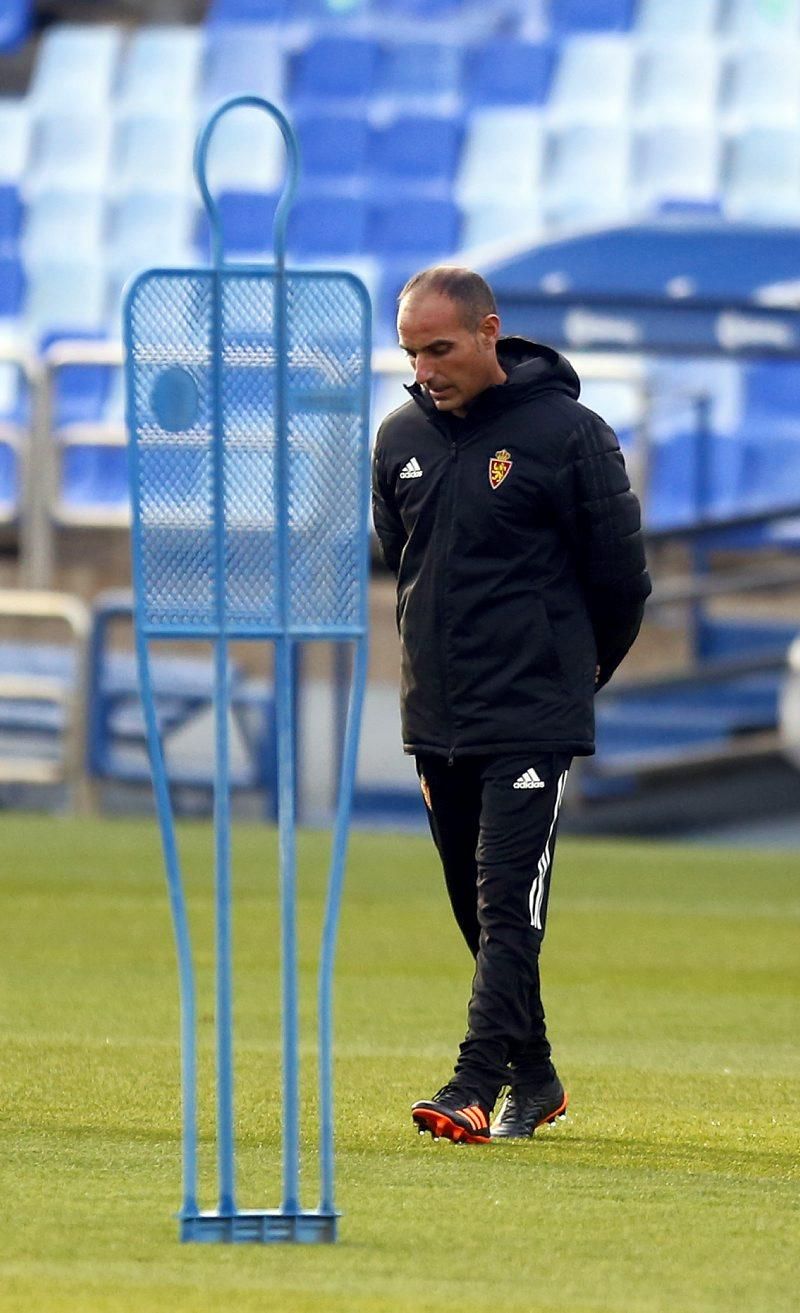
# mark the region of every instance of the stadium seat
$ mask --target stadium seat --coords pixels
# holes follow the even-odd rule
[[[636,33],[643,36],[672,37],[677,33],[687,36],[712,37],[717,28],[722,0],[639,0],[635,22]]]
[[[394,41],[383,48],[378,67],[374,91],[377,97],[387,100],[399,109],[412,109],[418,104],[429,111],[457,105],[461,90],[464,53],[458,42],[432,42],[421,39],[414,41]]]
[[[667,201],[716,202],[719,196],[721,148],[717,132],[712,128],[690,128],[677,126],[654,130],[641,134],[634,143],[631,195],[632,206],[639,212],[655,211]]]
[[[517,107],[476,109],[469,117],[454,194],[458,202],[466,207],[490,202],[503,205],[518,205],[538,209],[545,148],[545,136],[541,116],[538,110]]]
[[[272,193],[281,187],[284,175],[285,163],[285,149],[280,131],[264,112],[252,107],[240,107],[224,115],[214,129],[207,157],[207,179],[212,194],[229,191]]]
[[[43,261],[28,271],[28,283],[24,315],[28,330],[38,339],[47,334],[67,337],[83,331],[100,332],[106,325],[107,301],[107,276],[103,260],[84,260],[64,259]]]
[[[4,254],[0,250],[0,327],[3,327],[3,321],[9,321],[13,324],[20,313],[23,301],[25,286],[25,279],[22,264],[17,254]]]
[[[452,119],[421,115],[399,117],[386,126],[374,131],[370,145],[370,176],[372,184],[382,193],[386,187],[404,187],[411,183],[417,192],[423,186],[438,187],[443,194],[448,193],[457,170],[462,137],[461,123]]]
[[[800,129],[754,128],[743,133],[732,142],[723,180],[723,202],[726,215],[731,218],[775,222],[800,223]]]
[[[424,198],[408,195],[401,198],[377,204],[373,209],[370,222],[369,248],[372,252],[390,258],[397,257],[406,261],[411,257],[425,264],[437,257],[450,255],[457,251],[459,246],[461,215],[459,207],[448,199]]]
[[[272,229],[278,195],[274,193],[237,191],[222,191],[216,197],[222,228],[223,243],[226,254],[271,256],[273,251]],[[210,256],[210,244],[207,218],[204,210],[198,219],[197,244],[207,261]]]
[[[636,92],[631,109],[633,124],[640,129],[657,128],[678,125],[713,126],[716,119],[720,86],[721,66],[719,47],[713,40],[675,38],[646,44],[641,54],[636,81]]]
[[[629,191],[631,143],[628,127],[602,126],[574,126],[563,130],[554,136],[551,162],[545,172],[542,191],[542,208],[548,221],[562,225],[609,223],[626,216],[630,207]]]
[[[634,4],[634,0],[559,0],[551,5],[550,14],[553,31],[564,36],[574,32],[628,31],[631,26]]]
[[[136,191],[189,193],[196,194],[192,168],[195,128],[194,120],[186,115],[148,114],[134,116],[121,120],[117,126],[113,170],[113,185],[116,192]]]
[[[547,107],[548,118],[554,125],[586,124],[594,127],[606,124],[619,125],[627,122],[631,97],[635,60],[635,46],[625,35],[579,35],[563,44]]]
[[[27,169],[28,165],[32,132],[32,120],[27,102],[21,99],[0,99],[0,141],[2,145],[0,152],[0,181],[19,184]]]
[[[52,371],[53,389],[52,401],[54,430],[59,431],[70,426],[99,423],[104,419],[105,409],[114,371],[112,367],[100,364],[64,364]],[[88,332],[72,335],[87,342],[105,340],[105,334]],[[50,344],[46,336],[42,343],[43,351]]]
[[[9,52],[22,45],[29,35],[32,26],[33,0],[4,0],[0,7],[0,52]]]
[[[62,113],[73,115],[100,115],[105,111],[112,97],[122,43],[122,27],[114,25],[60,24],[48,29],[43,35],[32,78],[29,94],[30,107],[37,117]]]
[[[234,95],[247,93],[261,96],[278,105],[284,105],[286,92],[286,60],[275,30],[264,25],[260,18],[258,25],[245,22],[222,25],[213,25],[207,29],[201,79],[201,99],[209,108]]]
[[[164,25],[140,28],[131,38],[122,68],[117,103],[118,112],[125,115],[163,113],[166,106],[177,106],[182,112],[193,104],[199,78],[202,53],[202,30],[198,27]]]
[[[545,228],[538,202],[510,204],[490,200],[482,201],[464,202],[461,241],[462,248],[469,250],[475,247],[504,242],[535,244],[545,236]]]
[[[369,38],[343,36],[320,36],[296,57],[290,97],[297,111],[302,108],[319,108],[318,102],[362,103],[372,94],[377,76],[380,50],[378,43]]]
[[[308,114],[296,117],[294,123],[300,149],[303,178],[332,178],[342,182],[361,178],[366,166],[368,154],[369,128],[364,115],[330,113],[324,114]]]
[[[21,247],[28,267],[59,258],[93,258],[102,248],[105,236],[106,201],[103,192],[88,192],[47,190],[39,193],[31,199],[21,240]]]
[[[786,39],[781,45],[743,47],[732,57],[727,82],[727,93],[722,110],[722,118],[727,129],[738,132],[757,127],[800,128],[800,43]]]
[[[135,271],[155,265],[166,266],[193,264],[193,242],[197,208],[193,200],[185,196],[168,192],[154,193],[142,191],[126,193],[111,209],[107,255],[116,283],[114,295],[118,295],[125,280]]]
[[[127,522],[130,501],[127,454],[124,445],[113,446],[88,443],[72,443],[63,449],[61,465],[61,476],[56,517],[61,522],[80,523]]]
[[[465,90],[468,102],[474,106],[543,106],[549,97],[555,58],[553,45],[543,42],[526,42],[498,38],[479,43],[469,56]]]
[[[297,200],[290,217],[288,232],[288,248],[293,257],[302,260],[311,258],[362,255],[367,249],[369,209],[365,200],[359,197],[312,193],[309,189]]]
[[[25,437],[25,430],[30,420],[30,400],[21,369],[12,361],[0,361],[0,523],[9,523],[15,519],[19,508],[20,486],[20,457]]]
[[[240,23],[246,25],[278,23],[287,17],[291,0],[211,0],[205,22],[212,28],[216,25],[230,25]]]
[[[780,0],[776,3],[756,3],[752,0],[729,0],[725,13],[724,34],[747,40],[790,41],[800,38],[800,0]]]
[[[0,251],[13,250],[16,246],[19,236],[22,223],[23,208],[19,190],[16,185],[0,182]]]
[[[37,126],[30,168],[26,178],[26,190],[31,194],[45,190],[92,192],[103,192],[107,185],[111,158],[112,126],[109,114],[83,115],[65,114],[44,118]]]

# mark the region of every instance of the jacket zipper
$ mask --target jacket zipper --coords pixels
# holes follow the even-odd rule
[[[453,767],[455,756],[455,746],[452,741],[454,732],[452,720],[452,710],[446,680],[448,650],[447,645],[448,626],[447,621],[447,595],[446,591],[447,567],[442,572],[442,612],[445,622],[442,626],[443,690],[446,716],[451,743],[447,760],[448,767]],[[450,447],[451,477],[448,492],[448,521],[445,551],[445,568],[449,564],[454,524],[455,473],[458,456],[458,443],[451,438]]]

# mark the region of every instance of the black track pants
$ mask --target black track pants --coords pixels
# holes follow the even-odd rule
[[[503,1083],[538,1084],[553,1074],[539,983],[539,953],[545,929],[558,816],[571,758],[560,754],[463,757],[450,764],[441,757],[424,754],[416,758],[431,830],[443,864],[445,880],[455,918],[476,963],[468,1012],[468,1028],[455,1069],[458,1085],[491,1108]]]

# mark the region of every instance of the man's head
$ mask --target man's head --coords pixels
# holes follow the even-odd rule
[[[479,274],[464,268],[437,266],[414,275],[399,294],[397,327],[400,345],[414,367],[416,380],[428,393],[437,409],[463,416],[473,399],[490,386],[504,382],[505,375],[498,361],[496,349],[500,328],[494,297],[489,286]]]

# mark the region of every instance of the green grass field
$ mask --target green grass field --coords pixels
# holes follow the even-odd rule
[[[334,1247],[180,1246],[175,1239],[180,1177],[176,975],[156,830],[151,824],[3,816],[0,842],[2,953],[2,1220],[0,1224],[0,1309],[41,1313],[175,1310],[280,1313],[531,1313],[561,1311],[777,1313],[797,1309],[800,1068],[797,1043],[800,874],[796,857],[638,844],[561,841],[542,970],[556,1059],[572,1096],[570,1119],[528,1143],[462,1148],[415,1135],[407,1109],[446,1079],[463,1026],[471,964],[449,917],[433,851],[425,838],[354,835],[340,943],[337,995],[337,1166],[342,1240]],[[274,1207],[279,1201],[280,1119],[274,834],[248,826],[236,838],[237,1088],[241,1205]],[[213,1121],[209,828],[195,824],[182,830],[202,979],[203,1176],[210,1181]],[[304,1076],[313,1087],[311,979],[327,844],[312,834],[301,841]],[[304,1121],[307,1206],[315,1206],[312,1087]]]

